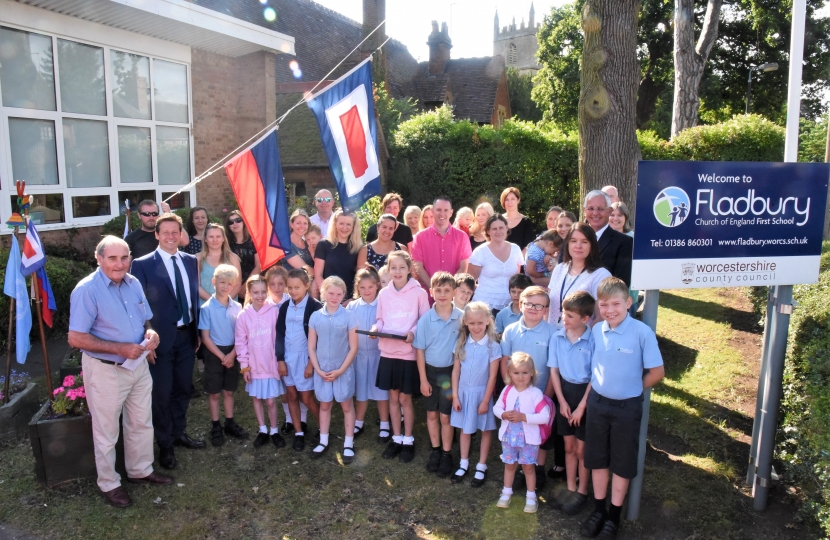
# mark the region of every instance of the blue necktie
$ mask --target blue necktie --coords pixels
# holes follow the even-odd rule
[[[173,255],[172,259],[176,284],[176,293],[179,317],[183,322],[184,325],[188,325],[191,321],[184,284],[181,272],[177,262],[177,257]]]

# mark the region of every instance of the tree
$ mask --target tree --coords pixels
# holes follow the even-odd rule
[[[637,33],[640,2],[636,0],[587,0],[582,11],[582,25],[585,37],[582,61],[578,115],[579,129],[579,171],[581,195],[580,200],[592,189],[598,189],[611,182],[618,188],[622,200],[633,201],[636,189],[637,165],[641,155],[636,133],[636,101],[641,72],[637,57]]]
[[[698,91],[708,57],[717,39],[722,0],[708,0],[705,17],[699,38],[695,45],[695,27],[694,0],[675,0],[674,27],[674,101],[671,133],[673,137],[683,130],[697,125],[700,100]]]
[[[511,112],[514,119],[536,122],[542,119],[542,113],[531,97],[533,86],[532,75],[526,74],[522,74],[515,68],[509,67],[507,70],[507,81]]]

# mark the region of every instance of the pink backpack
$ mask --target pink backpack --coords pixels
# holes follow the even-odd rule
[[[535,412],[537,414],[541,412],[546,406],[550,408],[551,413],[547,423],[539,425],[541,441],[542,445],[546,442],[552,433],[556,409],[555,405],[551,398],[544,394],[543,393],[543,398],[537,405]],[[508,410],[506,400],[509,392],[513,385],[508,385],[502,393],[503,410]]]

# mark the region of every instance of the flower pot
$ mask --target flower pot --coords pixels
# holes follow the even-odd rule
[[[87,416],[70,416],[54,419],[42,419],[49,407],[48,400],[29,422],[29,434],[35,461],[35,472],[38,482],[48,487],[70,480],[97,476],[94,453],[91,418]],[[123,434],[120,434],[116,447],[116,469],[122,477],[126,476],[124,464]]]
[[[38,410],[39,406],[36,391],[36,385],[30,382],[25,389],[12,395],[11,399],[7,405],[0,406],[0,442],[8,442],[25,436],[27,430],[27,426],[33,414]]]
[[[76,366],[66,366],[64,365],[69,359],[73,354],[77,354],[80,359],[80,351],[74,348],[70,348],[67,352],[62,361],[60,369],[60,381],[64,380],[66,376],[70,375],[75,376],[79,375],[82,370],[80,363]]]

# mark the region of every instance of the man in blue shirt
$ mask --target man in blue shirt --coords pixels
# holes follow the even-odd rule
[[[136,366],[122,366],[128,360],[135,360],[147,351],[155,350],[159,343],[158,335],[149,325],[152,314],[140,283],[127,272],[130,262],[130,251],[125,241],[113,236],[106,236],[95,249],[99,267],[94,273],[80,281],[72,292],[68,341],[71,346],[81,349],[87,400],[91,414],[98,484],[107,502],[113,506],[121,508],[131,505],[130,497],[120,484],[120,476],[115,469],[115,445],[119,435],[119,417],[124,409],[123,422],[126,470],[129,482],[169,485],[174,479],[153,471],[153,430],[151,408],[152,381],[147,362],[143,360]]]

